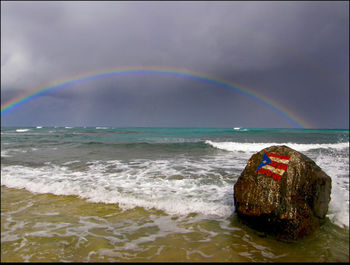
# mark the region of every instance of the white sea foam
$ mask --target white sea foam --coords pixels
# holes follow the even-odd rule
[[[10,157],[13,156],[8,153],[11,151],[8,150],[1,150],[1,157]]]
[[[341,150],[339,149],[349,148],[349,142],[336,143],[316,144],[308,144],[286,143],[251,143],[229,142],[215,142],[208,140],[205,143],[219,149],[235,152],[257,152],[263,149],[273,145],[285,145],[300,152],[307,151],[314,149],[321,149],[319,148],[327,149],[331,148]]]
[[[37,130],[38,129],[44,128],[41,126],[36,126]]]
[[[340,226],[345,226],[349,227],[349,157],[345,158],[340,156],[333,155],[329,155],[319,154],[315,160],[316,164],[320,166],[332,179],[332,186],[331,199],[329,207],[328,216],[333,222]]]
[[[75,161],[69,161],[62,164],[62,165],[67,166],[65,165],[70,165],[75,163],[79,163],[81,161],[77,160],[73,160]],[[50,162],[46,162],[47,165],[52,164]]]
[[[49,164],[37,169],[21,166],[9,166],[2,168],[1,181],[2,185],[13,188],[23,188],[36,193],[50,193],[58,195],[75,195],[93,202],[115,203],[124,209],[128,209],[136,207],[143,207],[147,209],[155,208],[171,214],[185,215],[193,212],[210,215],[229,216],[233,212],[232,192],[233,179],[221,177],[208,179],[208,173],[212,172],[214,177],[218,173],[204,162],[192,168],[190,163],[178,163],[166,160],[151,161],[145,160],[135,160],[134,163],[127,164],[120,161],[110,161],[106,162],[94,161],[90,162],[88,172],[71,171],[68,167]],[[227,167],[225,170],[230,171]]]
[[[77,160],[58,165],[47,163],[41,167],[37,168],[15,165],[1,167],[1,184],[11,188],[23,188],[35,193],[51,193],[57,195],[75,195],[92,202],[99,202],[117,204],[123,209],[131,209],[137,207],[161,210],[171,215],[183,216],[192,213],[196,213],[208,216],[228,217],[234,212],[233,199],[233,185],[245,166],[250,156],[248,153],[240,153],[231,152],[219,155],[203,157],[199,160],[184,158],[152,160],[137,159],[126,162],[121,160],[99,161],[86,162],[87,170],[79,171],[69,168],[75,163],[83,163]],[[332,178],[332,192],[328,217],[339,226],[349,226],[349,158],[338,155],[335,148],[333,153],[325,152],[314,152],[312,159]]]
[[[16,129],[16,132],[25,132],[30,131],[30,129]]]

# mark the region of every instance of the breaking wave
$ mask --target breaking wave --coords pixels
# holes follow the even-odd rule
[[[208,140],[204,142],[213,147],[224,150],[228,151],[237,152],[257,152],[265,148],[269,147],[273,145],[285,145],[300,152],[307,151],[314,149],[330,149],[330,148],[339,150],[342,149],[349,148],[349,142],[336,143],[318,144],[309,144],[287,143],[252,143],[230,142],[215,142]]]

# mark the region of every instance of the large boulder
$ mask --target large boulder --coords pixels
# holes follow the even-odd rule
[[[316,163],[306,156],[286,146],[271,146],[260,151],[252,156],[234,186],[234,201],[235,209],[239,218],[249,225],[257,229],[274,235],[281,239],[297,239],[311,234],[324,222],[328,209],[331,191],[331,179]]]

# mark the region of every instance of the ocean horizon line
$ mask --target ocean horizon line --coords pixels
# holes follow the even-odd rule
[[[138,129],[142,128],[151,129],[229,129],[238,130],[242,129],[257,130],[349,130],[349,128],[321,128],[323,127],[315,128],[298,128],[292,127],[294,128],[288,127],[233,127],[235,126],[229,127],[225,127],[217,126],[219,127],[189,126],[126,126],[98,125],[11,125],[9,126],[5,125],[1,125],[1,128],[17,128],[21,127],[30,128],[87,128],[114,129],[133,128]]]

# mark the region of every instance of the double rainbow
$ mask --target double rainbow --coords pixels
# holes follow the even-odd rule
[[[275,111],[291,122],[295,126],[302,128],[310,128],[311,126],[284,107],[268,98],[241,86],[239,87],[229,82],[205,74],[178,68],[150,67],[131,67],[127,68],[119,68],[111,69],[95,72],[86,73],[76,76],[57,81],[50,85],[19,96],[8,101],[1,105],[1,116],[5,115],[7,112],[41,96],[46,93],[55,89],[62,88],[77,83],[90,81],[90,80],[114,76],[130,74],[158,74],[183,77],[205,82],[239,92],[267,106]]]

